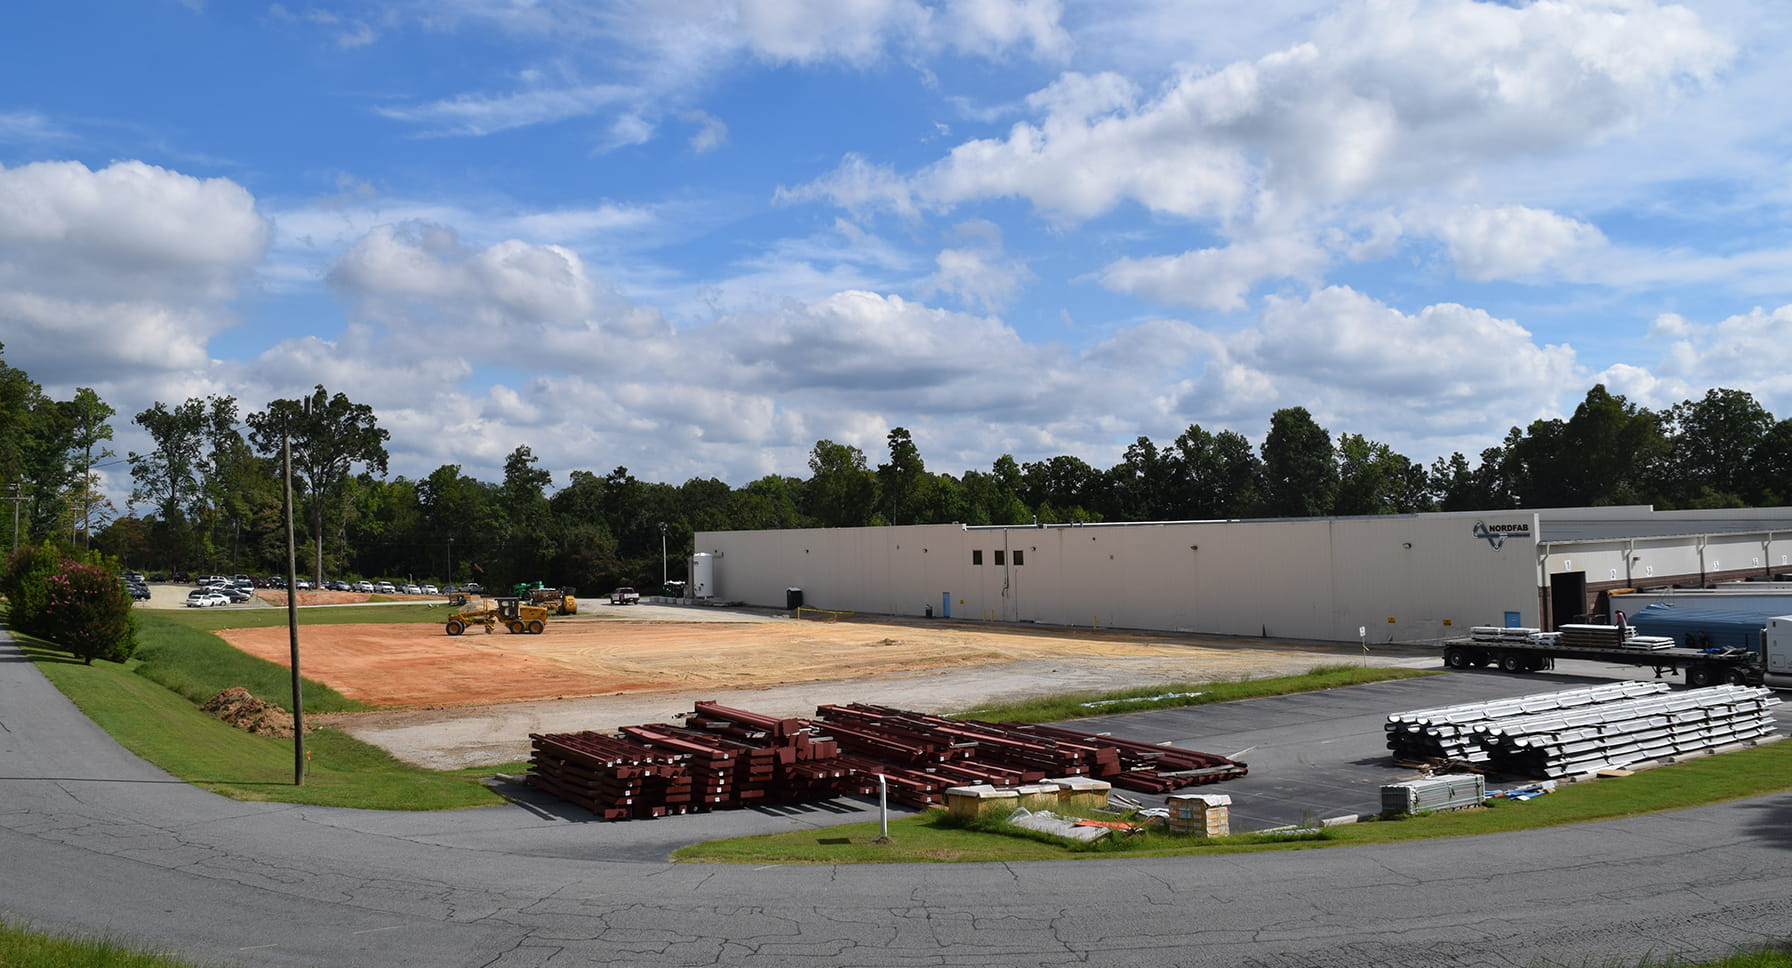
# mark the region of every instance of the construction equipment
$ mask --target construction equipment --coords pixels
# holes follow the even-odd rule
[[[578,613],[574,587],[546,588],[541,581],[532,582],[517,583],[513,588],[515,596],[531,605],[546,608],[551,615],[570,615]]]
[[[517,597],[498,597],[488,601],[481,599],[476,605],[465,596],[458,595],[451,599],[451,605],[461,609],[450,615],[445,624],[445,631],[451,636],[463,634],[470,627],[481,626],[488,634],[500,626],[515,634],[539,634],[545,630],[548,611],[543,607],[525,604]]]

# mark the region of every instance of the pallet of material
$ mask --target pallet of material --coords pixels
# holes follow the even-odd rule
[[[1216,755],[1128,741],[1061,728],[952,719],[886,707],[861,705],[819,707],[818,720],[772,717],[701,701],[680,725],[656,724],[623,727],[614,737],[595,733],[531,734],[530,784],[609,820],[656,817],[693,811],[809,801],[843,795],[877,793],[880,775],[891,799],[917,808],[941,804],[945,788],[972,784],[1023,786],[1046,778],[1102,775],[1115,785],[1146,792],[1162,792],[1244,775],[1248,766]]]

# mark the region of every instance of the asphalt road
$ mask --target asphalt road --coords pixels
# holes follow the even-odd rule
[[[514,806],[426,815],[230,802],[184,785],[127,754],[63,699],[9,643],[0,646],[0,913],[50,928],[105,933],[214,964],[352,966],[745,965],[1446,966],[1596,964],[1717,956],[1735,946],[1785,940],[1792,924],[1792,796],[1782,795],[1661,815],[1522,834],[1382,847],[1155,860],[1092,860],[1048,863],[755,868],[666,864],[664,845],[755,829],[822,828],[851,804],[796,812],[717,814],[626,824],[579,822],[571,812]],[[1316,744],[1298,737],[1302,715],[1314,715],[1333,734],[1361,718],[1320,698],[1302,712],[1284,701],[1258,701],[1235,722],[1162,720],[1168,734],[1199,732],[1198,749],[1250,742],[1253,777],[1221,788],[1245,801],[1248,783],[1297,768],[1338,770],[1348,794],[1361,737]],[[1471,673],[1430,678],[1422,706],[1451,701],[1454,694],[1558,683]],[[1375,686],[1364,707],[1393,701],[1410,694]],[[1126,717],[1129,734],[1159,719]]]

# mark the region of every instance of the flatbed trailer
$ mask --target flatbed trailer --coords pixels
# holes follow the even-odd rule
[[[1649,649],[1577,646],[1521,640],[1486,641],[1470,639],[1456,639],[1443,642],[1443,661],[1448,668],[1461,669],[1495,666],[1505,671],[1519,673],[1553,669],[1557,658],[1585,660],[1653,669],[1658,678],[1666,674],[1683,673],[1687,686],[1701,687],[1724,683],[1760,686],[1763,682],[1763,668],[1756,653],[1735,649],[1710,652],[1685,648]]]

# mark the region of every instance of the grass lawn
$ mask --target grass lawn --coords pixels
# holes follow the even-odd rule
[[[890,863],[1064,859],[1111,856],[1180,856],[1373,844],[1518,831],[1687,808],[1792,789],[1792,742],[1778,742],[1634,773],[1630,776],[1560,786],[1554,794],[1523,802],[1494,801],[1494,806],[1401,819],[1358,823],[1327,828],[1319,835],[1293,838],[1244,834],[1213,840],[1150,830],[1143,836],[1084,846],[995,823],[973,830],[958,825],[941,810],[890,821],[891,844],[875,844],[881,826],[869,823],[716,841],[685,847],[674,854],[675,861],[762,864]]]
[[[194,963],[148,952],[137,947],[98,937],[77,937],[39,932],[0,917],[0,966],[7,968],[196,968]]]
[[[293,785],[294,741],[253,735],[205,715],[189,698],[137,673],[138,662],[84,665],[34,639],[14,633],[16,641],[45,674],[78,707],[130,751],[183,780],[232,798],[394,810],[431,810],[493,805],[504,801],[478,780],[499,771],[523,771],[524,763],[452,772],[431,771],[404,764],[382,750],[331,729],[318,729],[306,737],[307,768],[304,786]],[[181,677],[207,698],[237,681],[207,678],[231,667],[228,662],[205,666],[208,675],[188,674]],[[277,701],[290,690],[287,670],[272,665],[279,673],[278,688],[256,694]],[[202,656],[211,650],[187,642],[179,646]],[[207,635],[222,651],[237,652]]]
[[[957,717],[992,722],[1047,723],[1173,707],[1194,706],[1323,690],[1382,681],[1440,675],[1442,670],[1367,667],[1343,664],[1320,665],[1300,675],[1199,683],[1174,683],[1099,693],[1060,695],[1005,704],[983,706],[952,714]]]

